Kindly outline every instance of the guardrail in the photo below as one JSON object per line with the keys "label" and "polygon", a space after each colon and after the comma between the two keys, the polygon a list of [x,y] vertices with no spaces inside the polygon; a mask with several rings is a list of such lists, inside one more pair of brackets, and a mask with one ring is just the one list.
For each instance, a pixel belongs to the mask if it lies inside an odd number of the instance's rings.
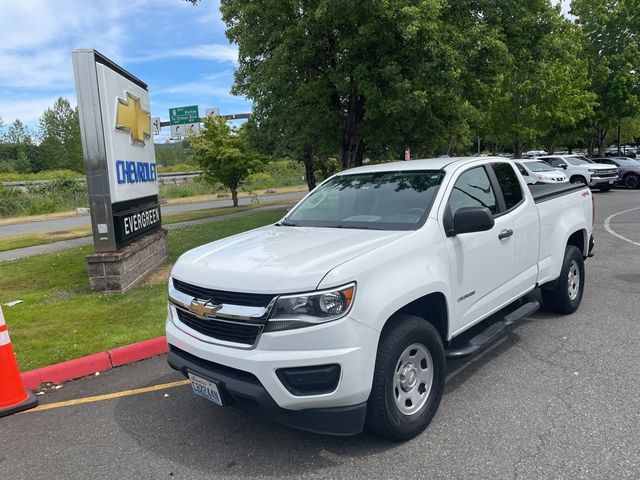
{"label": "guardrail", "polygon": [[[194,172],[179,172],[161,173],[157,175],[158,181],[161,185],[169,183],[177,184],[186,182],[191,179],[199,176],[204,172],[200,171]],[[30,181],[12,181],[2,182],[2,185],[6,187],[20,187],[27,188],[34,185],[41,185],[49,183],[55,180],[32,180]],[[83,178],[78,178],[70,179],[79,182],[86,183],[86,178],[82,177]]]}

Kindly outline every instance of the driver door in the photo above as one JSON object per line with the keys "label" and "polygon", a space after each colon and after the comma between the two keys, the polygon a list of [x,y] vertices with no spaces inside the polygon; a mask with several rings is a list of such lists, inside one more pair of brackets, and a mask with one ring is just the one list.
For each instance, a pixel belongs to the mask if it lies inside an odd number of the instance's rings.
{"label": "driver door", "polygon": [[513,282],[515,243],[512,236],[504,236],[505,232],[514,230],[514,222],[510,214],[501,214],[501,204],[495,191],[495,184],[491,182],[488,170],[484,165],[466,169],[457,178],[449,195],[445,209],[450,209],[452,217],[460,207],[486,207],[493,213],[495,224],[492,230],[460,234],[446,238],[446,245],[450,263],[452,300],[451,332],[455,333],[465,328],[479,319],[486,316],[509,299],[513,289]]}

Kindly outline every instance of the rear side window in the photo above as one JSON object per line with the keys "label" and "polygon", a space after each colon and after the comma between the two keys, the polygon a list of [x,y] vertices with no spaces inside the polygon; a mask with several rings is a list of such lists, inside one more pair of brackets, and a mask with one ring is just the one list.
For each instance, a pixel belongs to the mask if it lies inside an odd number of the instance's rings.
{"label": "rear side window", "polygon": [[546,159],[544,160],[552,165],[550,166],[556,167],[556,168],[561,166],[562,165],[566,163],[561,160],[561,159],[556,158],[552,158],[550,159]]}
{"label": "rear side window", "polygon": [[484,168],[480,166],[471,169],[461,174],[454,185],[453,190],[449,199],[448,206],[451,210],[451,215],[454,216],[458,209],[465,207],[486,207],[495,215],[498,210],[496,199],[490,182]]}
{"label": "rear side window", "polygon": [[513,208],[521,202],[523,198],[523,193],[517,176],[511,165],[506,163],[493,163],[492,167],[496,176],[504,197],[505,205],[507,211]]}

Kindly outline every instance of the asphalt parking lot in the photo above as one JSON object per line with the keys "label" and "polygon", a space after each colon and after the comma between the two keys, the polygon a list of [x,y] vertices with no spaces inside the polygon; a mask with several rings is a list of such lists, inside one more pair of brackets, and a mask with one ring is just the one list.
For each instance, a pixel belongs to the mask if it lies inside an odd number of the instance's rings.
{"label": "asphalt parking lot", "polygon": [[[229,408],[221,409],[194,395],[186,384],[102,400],[19,414],[0,419],[0,479],[66,478],[71,479],[104,478],[329,478],[333,479],[410,478],[634,478],[640,478],[640,277],[640,191],[596,192],[596,256],[586,262],[587,281],[583,302],[578,312],[565,318],[537,312],[482,355],[449,365],[445,395],[434,421],[425,433],[406,443],[392,444],[366,434],[349,438],[326,437],[292,430]],[[175,382],[184,378],[170,369],[162,356],[69,383],[39,397],[42,405]]]}

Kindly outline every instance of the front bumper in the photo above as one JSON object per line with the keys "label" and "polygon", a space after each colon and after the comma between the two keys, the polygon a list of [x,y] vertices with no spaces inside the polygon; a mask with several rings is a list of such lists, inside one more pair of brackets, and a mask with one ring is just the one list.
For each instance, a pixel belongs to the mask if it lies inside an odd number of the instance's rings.
{"label": "front bumper", "polygon": [[613,186],[618,183],[619,178],[618,176],[612,177],[600,177],[592,175],[590,180],[589,186],[594,187]]}
{"label": "front bumper", "polygon": [[[365,405],[370,393],[379,336],[379,332],[347,316],[338,320],[310,327],[274,332],[262,333],[254,348],[244,349],[220,344],[180,322],[174,306],[170,304],[166,325],[166,337],[173,352],[183,351],[185,355],[169,354],[169,364],[184,373],[193,368],[194,373],[210,380],[225,383],[224,389],[231,392],[232,404],[243,408],[249,397],[251,408],[270,418],[307,430],[344,435],[358,433],[362,427]],[[340,375],[336,389],[328,393],[309,395],[295,395],[288,390],[278,376],[277,370],[285,368],[312,367],[329,364],[340,365]],[[254,378],[251,382],[231,382],[220,373],[225,369],[229,369]],[[334,414],[344,429],[337,428],[325,417]],[[343,416],[354,415],[353,421],[346,421]],[[316,418],[324,418],[319,424],[314,424]]]}
{"label": "front bumper", "polygon": [[292,427],[316,433],[336,435],[354,435],[363,431],[366,414],[366,402],[344,407],[316,408],[301,410],[290,410],[279,407],[254,374],[216,364],[194,356],[170,344],[168,362],[171,367],[181,372],[186,376],[190,372],[215,382],[219,386],[224,403]]}

